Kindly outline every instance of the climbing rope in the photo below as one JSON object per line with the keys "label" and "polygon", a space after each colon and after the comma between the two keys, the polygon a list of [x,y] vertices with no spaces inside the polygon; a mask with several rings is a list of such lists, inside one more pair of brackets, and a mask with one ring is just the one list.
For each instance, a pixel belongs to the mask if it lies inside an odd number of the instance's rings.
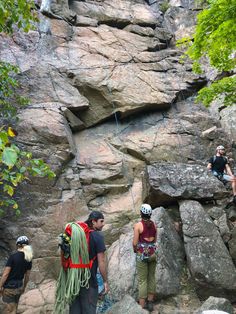
{"label": "climbing rope", "polygon": [[[127,185],[129,189],[130,195],[131,193],[132,204],[134,212],[135,212],[135,202],[133,193],[132,188],[132,181],[128,174],[128,171],[126,166],[126,162],[124,157],[124,153],[122,149],[121,148],[122,160],[122,171],[123,175],[127,180]],[[115,121],[116,125],[116,137],[117,135],[119,139],[123,144],[123,140],[119,138],[121,137],[119,135],[121,134],[120,129],[119,121],[117,112],[114,101],[112,99],[112,104],[113,108]],[[111,96],[113,94],[109,85],[107,85],[108,91]]]}
{"label": "climbing rope", "polygon": [[[77,295],[79,295],[80,289],[82,287],[89,288],[89,280],[91,276],[90,269],[88,268],[69,268],[65,271],[62,266],[57,283],[56,294],[56,299],[54,313],[57,314],[64,314],[66,304],[71,304],[74,300]],[[75,223],[70,223],[72,232],[71,236],[70,255],[72,264],[89,264],[89,257],[88,246],[85,234],[84,229]]]}

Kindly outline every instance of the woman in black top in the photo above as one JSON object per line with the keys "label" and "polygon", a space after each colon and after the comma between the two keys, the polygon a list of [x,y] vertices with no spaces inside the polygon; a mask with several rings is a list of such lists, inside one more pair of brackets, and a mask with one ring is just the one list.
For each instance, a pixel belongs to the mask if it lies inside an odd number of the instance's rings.
{"label": "woman in black top", "polygon": [[5,309],[5,313],[16,314],[20,296],[25,290],[27,284],[29,280],[30,271],[32,267],[32,263],[33,253],[31,246],[29,244],[29,239],[25,236],[21,236],[16,240],[17,251],[10,255],[8,259],[0,281],[0,294],[1,294]]}

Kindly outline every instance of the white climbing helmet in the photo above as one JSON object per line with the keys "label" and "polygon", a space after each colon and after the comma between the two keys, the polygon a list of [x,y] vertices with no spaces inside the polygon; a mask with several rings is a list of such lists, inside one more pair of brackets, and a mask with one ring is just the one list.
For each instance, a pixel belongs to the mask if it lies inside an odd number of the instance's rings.
{"label": "white climbing helmet", "polygon": [[152,209],[150,205],[148,204],[142,204],[141,207],[140,211],[144,214],[149,215],[153,214],[152,213]]}
{"label": "white climbing helmet", "polygon": [[16,241],[16,245],[21,245],[25,244],[28,245],[29,244],[29,240],[27,236],[22,236],[18,237]]}
{"label": "white climbing helmet", "polygon": [[225,147],[221,145],[219,145],[216,149],[216,151],[221,150],[225,150]]}

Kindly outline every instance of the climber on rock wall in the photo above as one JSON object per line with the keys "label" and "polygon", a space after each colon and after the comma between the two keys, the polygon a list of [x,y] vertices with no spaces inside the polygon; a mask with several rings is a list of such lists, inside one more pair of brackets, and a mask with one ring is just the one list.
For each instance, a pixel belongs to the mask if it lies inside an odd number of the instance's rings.
{"label": "climber on rock wall", "polygon": [[224,146],[221,145],[216,148],[216,155],[213,156],[209,159],[207,167],[212,173],[215,176],[221,181],[224,183],[231,182],[232,186],[233,194],[233,203],[236,204],[236,178],[233,173],[230,167],[228,162],[228,158],[224,156],[225,154],[225,150]]}

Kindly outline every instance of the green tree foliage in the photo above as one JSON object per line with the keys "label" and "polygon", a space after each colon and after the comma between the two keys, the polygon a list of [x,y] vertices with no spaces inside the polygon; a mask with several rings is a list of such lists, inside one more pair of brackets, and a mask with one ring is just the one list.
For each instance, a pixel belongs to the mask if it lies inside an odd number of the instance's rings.
{"label": "green tree foliage", "polygon": [[[15,141],[15,137],[17,133],[11,126],[2,126],[0,129],[0,215],[3,214],[6,208],[15,210],[16,214],[20,214],[19,206],[14,198],[14,193],[21,182],[29,180],[30,176],[38,176],[51,178],[56,177],[54,173],[44,161],[40,159],[36,159],[32,157],[32,153],[26,152],[20,149]],[[28,32],[32,27],[32,23],[37,20],[34,10],[33,12],[34,5],[33,1],[19,0],[2,0],[0,3],[0,31],[8,35],[12,35],[14,27]],[[5,62],[0,61],[0,75],[1,79],[0,84],[0,117],[2,121],[5,119],[13,121],[16,116],[18,106],[27,104],[27,100],[24,98],[17,95],[16,90],[18,83],[15,76],[19,71],[18,67]]]}
{"label": "green tree foliage", "polygon": [[24,181],[29,180],[29,176],[39,176],[51,178],[55,177],[54,172],[50,170],[49,166],[40,159],[32,158],[32,154],[24,151],[19,148],[16,144],[13,139],[16,135],[16,132],[10,127],[5,131],[3,126],[0,130],[0,196],[1,194],[0,203],[0,215],[4,213],[3,209],[9,207],[15,210],[17,215],[20,213],[17,202],[13,198],[16,189],[20,183]]}
{"label": "green tree foliage", "polygon": [[35,8],[34,1],[32,0],[1,0],[0,3],[0,32],[4,32],[5,33],[10,34],[13,32],[14,26],[26,32],[28,32],[31,28],[32,30],[32,23],[36,21],[37,21],[37,16],[35,11],[32,10]]}
{"label": "green tree foliage", "polygon": [[0,75],[1,79],[0,84],[0,118],[5,118],[9,120],[7,121],[13,120],[12,122],[15,120],[17,109],[19,105],[23,106],[28,104],[28,100],[14,92],[16,91],[15,90],[18,86],[18,82],[14,76],[15,76],[15,74],[19,73],[19,68],[15,66],[5,62],[0,62]]}
{"label": "green tree foliage", "polygon": [[236,0],[209,0],[207,7],[198,14],[197,19],[197,24],[192,45],[188,48],[187,53],[194,62],[193,70],[200,73],[201,69],[200,63],[203,56],[209,58],[210,65],[218,70],[218,72],[226,72],[228,76],[211,84],[210,87],[206,87],[201,90],[197,99],[203,102],[207,106],[215,99],[223,94],[225,106],[235,104],[236,94],[236,76],[232,75],[231,71],[235,70],[236,64],[236,60],[235,56],[236,50]]}

